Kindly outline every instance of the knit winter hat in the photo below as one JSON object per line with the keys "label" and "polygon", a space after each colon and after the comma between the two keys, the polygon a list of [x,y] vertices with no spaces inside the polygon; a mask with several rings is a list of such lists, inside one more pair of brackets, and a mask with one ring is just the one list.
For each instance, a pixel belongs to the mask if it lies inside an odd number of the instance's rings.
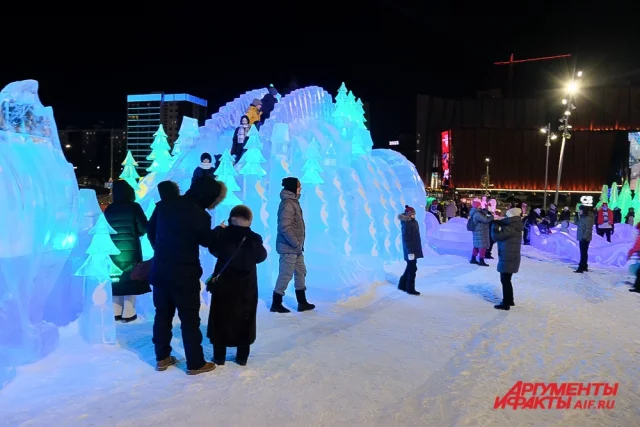
{"label": "knit winter hat", "polygon": [[510,218],[511,217],[517,217],[521,216],[522,212],[523,211],[519,208],[515,207],[510,209],[506,211],[506,217]]}
{"label": "knit winter hat", "polygon": [[208,159],[210,163],[212,160],[212,158],[210,154],[206,152],[203,152],[200,158],[201,162],[204,162],[205,159]]}
{"label": "knit winter hat", "polygon": [[229,216],[230,220],[232,218],[241,218],[250,222],[252,221],[253,215],[252,211],[251,210],[248,206],[242,205],[238,205],[231,209]]}
{"label": "knit winter hat", "polygon": [[252,101],[252,104],[250,105],[257,106],[255,107],[262,105],[262,101],[260,99],[256,98]]}
{"label": "knit winter hat", "polygon": [[416,212],[414,208],[407,205],[405,205],[405,209],[404,213],[407,215],[411,214],[415,214],[415,212]]}
{"label": "knit winter hat", "polygon": [[284,189],[293,193],[297,193],[297,189],[299,181],[296,177],[287,177],[282,180],[282,185]]}

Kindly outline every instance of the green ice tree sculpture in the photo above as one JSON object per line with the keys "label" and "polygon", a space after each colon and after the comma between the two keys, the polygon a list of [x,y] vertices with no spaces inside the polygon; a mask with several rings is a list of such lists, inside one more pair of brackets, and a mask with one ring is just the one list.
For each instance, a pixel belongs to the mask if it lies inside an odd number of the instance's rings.
{"label": "green ice tree sculpture", "polygon": [[364,106],[363,108],[363,103],[359,97],[356,102],[356,121],[360,127],[367,129],[364,123],[366,122],[365,113]]}
{"label": "green ice tree sculpture", "polygon": [[260,139],[259,132],[253,125],[248,133],[248,140],[245,146],[246,151],[243,157],[245,163],[240,172],[241,175],[246,175],[262,177],[266,175],[266,172],[260,164],[267,161],[263,156],[261,152],[263,147]]}
{"label": "green ice tree sculpture", "polygon": [[355,157],[361,156],[366,154],[365,148],[364,146],[364,142],[362,139],[361,133],[358,131],[356,131],[353,136],[352,141],[352,156]]}
{"label": "green ice tree sculpture", "polygon": [[618,187],[616,182],[614,181],[611,186],[609,201],[608,205],[609,209],[613,210],[618,204]]}
{"label": "green ice tree sculpture", "polygon": [[597,205],[597,209],[598,208],[604,203],[608,203],[609,198],[608,195],[609,190],[607,184],[603,185],[599,201]]}
{"label": "green ice tree sculpture", "polygon": [[346,108],[347,112],[347,118],[352,121],[357,122],[357,118],[358,116],[356,100],[355,96],[352,91],[349,91],[347,97],[347,104]]}
{"label": "green ice tree sculpture", "polygon": [[224,183],[227,188],[227,193],[225,198],[221,203],[221,205],[232,206],[236,206],[242,204],[242,201],[233,193],[241,190],[236,181],[235,177],[237,174],[234,167],[234,160],[230,153],[230,149],[226,149],[221,157],[219,165],[215,173],[217,180]]}
{"label": "green ice tree sculpture", "polygon": [[111,239],[110,234],[118,234],[108,223],[104,215],[101,213],[95,225],[89,232],[93,237],[89,247],[86,252],[89,256],[76,272],[75,276],[89,276],[99,278],[106,278],[110,276],[119,276],[123,272],[115,265],[111,259],[110,255],[119,255],[120,251],[116,247]]}
{"label": "green ice tree sculpture", "polygon": [[138,173],[136,168],[138,164],[135,160],[131,152],[129,150],[125,159],[122,163],[124,167],[122,172],[119,177],[120,179],[124,180],[136,191],[140,188],[137,181],[140,177]]}
{"label": "green ice tree sculpture", "polygon": [[150,147],[152,151],[146,159],[152,161],[151,167],[145,169],[149,172],[155,172],[164,173],[168,171],[172,163],[172,157],[170,153],[171,148],[168,142],[168,137],[163,128],[162,124],[158,127],[158,131],[154,134],[154,140]]}
{"label": "green ice tree sculpture", "polygon": [[300,182],[315,185],[322,184],[325,182],[319,174],[323,170],[318,160],[321,158],[319,151],[319,144],[314,138],[305,152],[305,157],[306,161],[302,168],[303,175],[300,180]]}
{"label": "green ice tree sculpture", "polygon": [[627,215],[628,211],[632,204],[632,196],[630,187],[629,182],[625,180],[617,201],[617,206],[620,210],[623,218]]}
{"label": "green ice tree sculpture", "polygon": [[340,118],[348,116],[348,100],[347,89],[345,83],[343,82],[338,91],[336,98],[335,108],[333,114],[333,118]]}

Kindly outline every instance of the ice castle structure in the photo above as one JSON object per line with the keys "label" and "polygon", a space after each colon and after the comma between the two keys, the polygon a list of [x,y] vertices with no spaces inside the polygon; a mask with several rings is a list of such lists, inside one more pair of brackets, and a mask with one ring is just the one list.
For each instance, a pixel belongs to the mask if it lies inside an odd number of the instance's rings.
{"label": "ice castle structure", "polygon": [[45,318],[45,309],[51,292],[77,240],[78,218],[78,187],[73,168],[65,159],[60,144],[52,109],[41,104],[38,95],[38,82],[31,80],[10,83],[0,93],[0,387],[10,379],[16,366],[38,360],[56,348],[58,341],[58,327]]}
{"label": "ice castle structure", "polygon": [[[224,106],[197,130],[190,122],[183,126],[185,134],[168,172],[141,179],[139,197],[144,208],[158,200],[157,183],[166,180],[177,182],[183,194],[189,187],[193,171],[198,166],[202,152],[222,156],[218,178],[235,188],[226,196],[234,198],[232,203],[223,203],[212,213],[214,225],[227,219],[230,209],[238,202],[248,205],[254,213],[253,229],[262,235],[270,258],[259,267],[259,284],[263,296],[271,291],[277,277],[278,259],[275,249],[277,230],[277,214],[283,177],[296,176],[302,183],[301,204],[306,225],[305,257],[308,271],[307,285],[314,290],[314,298],[321,299],[322,290],[347,296],[363,285],[384,279],[383,263],[402,260],[402,241],[398,214],[409,204],[422,213],[426,198],[424,187],[415,167],[402,155],[392,150],[374,149],[370,133],[364,124],[364,111],[351,92],[347,95],[343,84],[335,104],[331,95],[321,88],[314,86],[299,89],[283,97],[260,129],[252,128],[243,157],[230,169],[228,151],[231,147],[233,133],[253,99],[263,97],[267,88],[247,92]],[[201,256],[205,277],[210,274],[214,264],[213,258],[203,249]],[[425,233],[423,220],[419,218],[421,229]]]}

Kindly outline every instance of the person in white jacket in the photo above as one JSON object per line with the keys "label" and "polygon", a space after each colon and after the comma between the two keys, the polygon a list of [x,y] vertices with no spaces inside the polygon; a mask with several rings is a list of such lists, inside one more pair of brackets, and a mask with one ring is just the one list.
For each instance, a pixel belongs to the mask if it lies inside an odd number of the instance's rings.
{"label": "person in white jacket", "polygon": [[446,208],[446,213],[447,219],[448,221],[455,217],[456,217],[457,209],[455,202],[452,199],[448,204]]}

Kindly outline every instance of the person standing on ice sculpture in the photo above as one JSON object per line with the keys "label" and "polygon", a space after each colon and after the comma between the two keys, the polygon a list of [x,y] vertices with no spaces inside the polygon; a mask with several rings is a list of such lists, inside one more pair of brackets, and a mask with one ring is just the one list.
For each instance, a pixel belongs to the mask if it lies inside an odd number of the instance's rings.
{"label": "person standing on ice sculpture", "polygon": [[256,322],[258,299],[257,265],[266,260],[267,253],[261,236],[250,229],[253,215],[249,207],[240,204],[231,209],[228,226],[219,226],[214,229],[214,236],[209,250],[217,259],[213,275],[219,279],[207,281],[207,290],[212,294],[207,331],[207,335],[213,346],[213,361],[218,365],[225,365],[227,347],[236,347],[236,363],[242,366],[246,365],[250,352],[250,347],[256,340]]}
{"label": "person standing on ice sculpture", "polygon": [[113,282],[112,291],[115,320],[127,323],[137,319],[135,307],[136,296],[151,292],[149,283],[145,281],[133,280],[130,276],[134,266],[143,260],[142,248],[140,238],[146,234],[147,220],[143,210],[135,200],[135,193],[132,187],[124,180],[120,180],[113,183],[112,194],[113,201],[106,209],[104,214],[111,227],[118,233],[110,236],[114,244],[120,251],[120,255],[111,255],[113,263],[123,271],[118,280]]}
{"label": "person standing on ice sculpture", "polygon": [[262,113],[261,108],[262,110],[262,101],[256,98],[249,107],[245,115],[249,118],[249,125],[257,124],[255,125],[258,126],[261,118]]}
{"label": "person standing on ice sculpture", "polygon": [[521,209],[515,207],[510,209],[506,213],[506,218],[493,222],[491,230],[492,238],[497,243],[499,262],[498,260],[497,270],[500,274],[503,294],[503,299],[501,303],[493,307],[502,310],[508,310],[515,305],[514,300],[513,289],[511,280],[513,275],[518,272],[521,260],[521,251],[523,224],[521,217]]}
{"label": "person standing on ice sculpture", "polygon": [[577,230],[576,237],[579,243],[580,255],[580,261],[577,269],[574,273],[583,273],[588,271],[588,250],[592,237],[594,221],[594,216],[590,208],[583,205],[581,205],[575,218],[575,222],[577,225]]}
{"label": "person standing on ice sculpture", "polygon": [[240,120],[240,126],[238,126],[234,132],[232,140],[232,145],[230,153],[234,158],[237,163],[246,151],[245,147],[245,143],[248,139],[248,134],[250,129],[249,118],[245,115],[243,115]]}
{"label": "person standing on ice sculpture", "polygon": [[200,157],[201,161],[200,165],[195,169],[193,175],[192,180],[192,184],[199,178],[207,176],[208,177],[214,177],[214,170],[212,162],[212,158],[210,154],[205,152]]}
{"label": "person standing on ice sculpture", "polygon": [[405,212],[397,217],[401,222],[404,258],[407,264],[404,272],[399,281],[398,289],[412,295],[420,295],[420,292],[416,291],[415,286],[415,282],[417,270],[417,259],[423,258],[422,243],[419,229],[419,225],[415,217],[416,214],[415,209],[409,206],[405,206]]}
{"label": "person standing on ice sculpture", "polygon": [[306,287],[305,280],[307,271],[304,259],[304,246],[306,233],[304,220],[299,202],[301,187],[300,181],[294,177],[287,177],[282,180],[283,189],[280,194],[281,201],[278,210],[277,219],[278,223],[276,245],[276,251],[279,255],[279,273],[273,294],[273,300],[270,312],[289,313],[290,311],[281,304],[289,283],[293,277],[299,312],[313,310],[316,306],[306,301]]}
{"label": "person standing on ice sculpture", "polygon": [[226,186],[210,177],[203,177],[196,180],[185,195],[158,203],[151,217],[147,228],[149,241],[155,252],[152,263],[149,279],[153,286],[153,300],[156,311],[153,329],[153,340],[156,358],[156,370],[163,371],[177,363],[177,359],[171,355],[172,324],[176,309],[180,318],[183,342],[187,365],[187,375],[194,375],[215,370],[215,363],[205,361],[202,346],[202,334],[200,330],[200,282],[203,272],[200,262],[199,246],[209,248],[212,244],[211,216],[205,211],[215,208],[226,196]]}
{"label": "person standing on ice sculpture", "polygon": [[494,218],[492,214],[486,209],[481,209],[481,201],[477,199],[472,202],[472,208],[470,212],[468,223],[471,225],[467,229],[473,233],[473,251],[470,263],[482,266],[489,266],[485,262],[485,257],[486,251],[490,244],[490,225]]}

